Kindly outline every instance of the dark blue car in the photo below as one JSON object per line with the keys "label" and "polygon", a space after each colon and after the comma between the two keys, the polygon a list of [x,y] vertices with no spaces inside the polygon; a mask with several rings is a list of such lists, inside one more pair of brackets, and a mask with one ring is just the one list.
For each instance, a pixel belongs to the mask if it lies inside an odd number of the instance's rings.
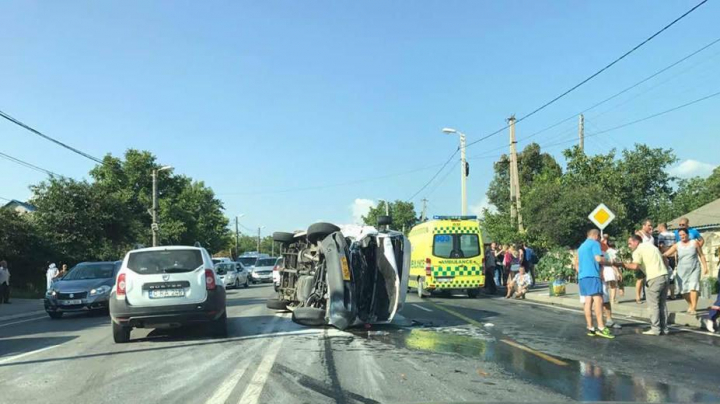
{"label": "dark blue car", "polygon": [[46,311],[52,319],[60,319],[65,312],[94,311],[102,311],[107,312],[110,293],[114,286],[116,277],[123,261],[108,262],[86,262],[80,263],[73,267],[64,277],[53,282],[50,290],[46,292],[44,303]]}

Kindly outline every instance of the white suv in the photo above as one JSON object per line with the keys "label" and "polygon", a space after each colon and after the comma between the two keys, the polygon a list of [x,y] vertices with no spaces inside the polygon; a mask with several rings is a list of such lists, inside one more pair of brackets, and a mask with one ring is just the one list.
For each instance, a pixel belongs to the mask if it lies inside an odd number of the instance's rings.
{"label": "white suv", "polygon": [[227,332],[227,321],[225,288],[215,272],[211,257],[204,248],[184,246],[164,246],[134,250],[127,253],[118,272],[115,284],[110,297],[110,310],[114,341],[118,343],[128,342],[132,328],[154,328],[171,327],[200,322],[208,323],[214,336],[225,336]]}

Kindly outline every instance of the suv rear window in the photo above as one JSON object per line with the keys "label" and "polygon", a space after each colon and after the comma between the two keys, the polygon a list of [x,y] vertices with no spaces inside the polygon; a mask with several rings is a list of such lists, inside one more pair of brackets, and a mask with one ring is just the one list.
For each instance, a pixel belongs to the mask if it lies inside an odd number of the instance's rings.
{"label": "suv rear window", "polygon": [[434,236],[433,243],[433,255],[440,258],[470,258],[480,255],[479,238],[477,234],[438,234]]}
{"label": "suv rear window", "polygon": [[276,264],[277,258],[265,258],[261,259],[258,259],[256,266],[258,267],[262,267],[273,266]]}
{"label": "suv rear window", "polygon": [[177,250],[145,251],[130,253],[127,266],[131,270],[140,274],[150,274],[169,273],[188,272],[192,271],[204,265],[201,251],[196,249],[190,249],[186,250]]}
{"label": "suv rear window", "polygon": [[243,266],[254,266],[257,260],[257,257],[240,257],[238,259]]}

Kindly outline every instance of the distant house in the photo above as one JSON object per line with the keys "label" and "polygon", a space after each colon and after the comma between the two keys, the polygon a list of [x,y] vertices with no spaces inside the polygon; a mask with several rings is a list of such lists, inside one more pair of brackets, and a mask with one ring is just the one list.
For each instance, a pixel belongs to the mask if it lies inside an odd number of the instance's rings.
{"label": "distant house", "polygon": [[11,209],[21,214],[32,213],[36,211],[36,207],[28,203],[19,201],[14,199],[9,202],[2,207],[5,209]]}
{"label": "distant house", "polygon": [[668,229],[673,230],[678,229],[678,223],[682,217],[686,217],[689,221],[690,227],[697,229],[701,234],[705,242],[703,250],[707,259],[711,276],[716,276],[719,261],[716,252],[720,246],[720,199],[715,200],[671,221],[668,225]]}

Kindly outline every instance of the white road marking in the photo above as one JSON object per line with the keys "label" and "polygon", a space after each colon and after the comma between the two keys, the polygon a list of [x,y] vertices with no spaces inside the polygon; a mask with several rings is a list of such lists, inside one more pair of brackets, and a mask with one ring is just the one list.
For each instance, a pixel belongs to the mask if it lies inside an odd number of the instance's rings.
{"label": "white road marking", "polygon": [[267,349],[266,353],[263,358],[245,391],[239,401],[242,404],[258,404],[260,397],[281,346],[282,338],[276,338]]}
{"label": "white road marking", "polygon": [[0,321],[7,321],[19,318],[29,317],[34,315],[41,314],[46,314],[45,310],[37,310],[39,311],[34,311],[23,313],[12,315],[0,316]]}
{"label": "white road marking", "polygon": [[59,343],[58,345],[54,345],[42,348],[37,350],[24,353],[0,360],[0,365],[25,357],[32,355],[52,349],[60,346]]}
{"label": "white road marking", "polygon": [[3,327],[5,327],[11,325],[37,320],[47,318],[47,316],[42,316],[40,317],[36,317],[28,319],[21,320],[9,323],[0,324],[0,328]]}
{"label": "white road marking", "polygon": [[414,307],[423,310],[427,312],[433,312],[433,310],[420,306],[416,304],[410,304]]}
{"label": "white road marking", "polygon": [[232,392],[237,384],[244,375],[249,363],[245,362],[240,364],[234,373],[229,377],[223,381],[223,382],[217,389],[211,398],[206,401],[206,404],[224,404],[229,397]]}

